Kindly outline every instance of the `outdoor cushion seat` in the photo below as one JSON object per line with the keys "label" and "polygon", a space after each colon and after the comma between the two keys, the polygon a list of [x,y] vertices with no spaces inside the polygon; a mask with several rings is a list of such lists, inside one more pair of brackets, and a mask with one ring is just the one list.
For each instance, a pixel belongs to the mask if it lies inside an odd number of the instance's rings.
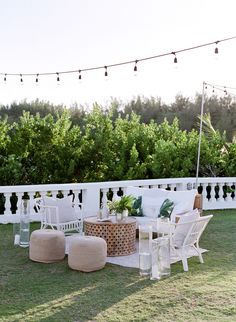
{"label": "outdoor cushion seat", "polygon": [[86,272],[90,272],[102,269],[106,265],[107,249],[107,245],[106,241],[102,238],[93,236],[79,236],[71,239],[69,244],[68,257],[68,264],[70,268],[81,271]]}
{"label": "outdoor cushion seat", "polygon": [[32,232],[30,239],[29,254],[29,258],[33,261],[45,263],[49,263],[56,262],[63,260],[65,256],[65,237],[63,232],[55,230],[49,229],[40,229]]}

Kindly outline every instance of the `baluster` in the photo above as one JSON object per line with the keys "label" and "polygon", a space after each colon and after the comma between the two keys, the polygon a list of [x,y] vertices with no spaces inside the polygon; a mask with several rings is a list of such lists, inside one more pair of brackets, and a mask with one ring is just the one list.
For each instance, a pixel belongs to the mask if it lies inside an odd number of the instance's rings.
{"label": "baluster", "polygon": [[45,191],[41,191],[39,192],[42,199],[44,197],[47,196],[47,192]]}
{"label": "baluster", "polygon": [[169,186],[166,184],[160,184],[160,188],[163,189],[165,189]]}
{"label": "baluster", "polygon": [[171,191],[174,191],[175,187],[176,189],[176,184],[169,184],[169,187]]}
{"label": "baluster", "polygon": [[215,184],[217,183],[213,183],[209,185],[211,186],[211,190],[210,197],[211,197],[209,201],[211,203],[215,203],[216,201],[216,193],[215,189],[217,185]]}
{"label": "baluster", "polygon": [[120,200],[120,196],[118,196],[119,187],[117,190],[117,188],[113,188],[111,189],[113,193],[112,201]]}
{"label": "baluster", "polygon": [[[232,201],[236,201],[236,190],[234,190],[234,196],[233,198],[232,196]],[[236,188],[236,184],[234,181],[231,186],[231,187],[234,186],[235,188],[234,189]]]}
{"label": "baluster", "polygon": [[225,201],[224,197],[224,193],[223,189],[224,183],[218,183],[219,189],[219,195],[218,202],[224,202]]}
{"label": "baluster", "polygon": [[150,185],[151,190],[153,188],[159,188],[159,185]]}
{"label": "baluster", "polygon": [[[231,196],[231,192],[226,191],[226,197],[225,201],[230,202],[232,202],[233,198]],[[231,188],[231,187],[233,183],[228,182],[228,183],[224,185],[227,185],[227,187]]]}
{"label": "baluster", "polygon": [[10,198],[12,194],[10,193],[6,193],[4,194],[5,198],[5,209],[4,214],[11,214],[11,207]]}
{"label": "baluster", "polygon": [[176,191],[180,191],[183,190],[183,184],[181,183],[177,183],[176,186]]}
{"label": "baluster", "polygon": [[16,212],[16,214],[20,214],[22,199],[22,198],[24,194],[24,193],[19,192],[17,193],[16,194],[17,198],[17,202],[16,207],[17,207]]}
{"label": "baluster", "polygon": [[63,190],[63,194],[64,198],[67,197],[68,197],[68,195],[70,192],[70,190]]}
{"label": "baluster", "polygon": [[29,198],[30,211],[30,215],[33,214],[35,214],[34,205],[34,198],[35,192],[28,192]]}
{"label": "baluster", "polygon": [[79,198],[79,194],[81,190],[75,190],[73,191],[74,195],[74,201],[73,201],[75,206],[78,207],[79,203],[80,203]]}
{"label": "baluster", "polygon": [[102,205],[106,205],[107,203],[108,198],[107,200],[107,194],[109,190],[110,189],[101,189],[102,193]]}
{"label": "baluster", "polygon": [[207,194],[206,187],[209,185],[207,184],[203,183],[201,184],[202,190],[202,201],[203,205],[206,203],[208,203]]}
{"label": "baluster", "polygon": [[52,191],[51,192],[53,198],[57,198],[58,191],[54,191],[56,190]]}

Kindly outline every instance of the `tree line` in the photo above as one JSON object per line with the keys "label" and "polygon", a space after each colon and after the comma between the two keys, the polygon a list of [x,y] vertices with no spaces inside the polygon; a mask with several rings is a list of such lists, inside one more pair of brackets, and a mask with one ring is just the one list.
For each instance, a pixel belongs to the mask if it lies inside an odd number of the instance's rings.
{"label": "tree line", "polygon": [[[103,113],[106,115],[112,112],[113,121],[119,117],[124,119],[133,112],[140,116],[140,123],[149,124],[152,120],[158,124],[162,123],[165,119],[171,124],[176,116],[179,121],[179,129],[190,131],[193,129],[198,129],[197,117],[200,113],[201,102],[202,98],[199,93],[192,99],[181,95],[177,95],[174,102],[169,104],[162,102],[161,98],[157,98],[153,97],[147,98],[139,96],[130,101],[125,103],[116,99],[112,99],[107,105],[102,107]],[[73,125],[78,125],[81,127],[85,126],[86,118],[90,111],[87,106],[75,104],[69,107],[61,105],[54,105],[48,102],[36,100],[32,102],[23,101],[19,103],[14,102],[9,105],[0,105],[0,117],[3,118],[7,116],[10,124],[18,121],[24,111],[28,111],[32,116],[38,113],[42,117],[51,114],[55,119],[58,114],[61,115],[65,109],[68,111]],[[222,133],[226,131],[227,140],[232,140],[236,132],[236,101],[230,96],[218,97],[214,95],[205,98],[204,112],[210,114],[213,127]]]}

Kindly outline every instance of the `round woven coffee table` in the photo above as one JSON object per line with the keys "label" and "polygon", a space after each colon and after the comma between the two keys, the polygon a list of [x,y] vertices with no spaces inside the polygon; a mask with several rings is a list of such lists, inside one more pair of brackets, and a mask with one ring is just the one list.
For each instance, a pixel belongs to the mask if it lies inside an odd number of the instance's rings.
{"label": "round woven coffee table", "polygon": [[130,255],[136,251],[135,240],[136,242],[136,219],[129,217],[121,221],[117,221],[115,217],[109,217],[109,221],[102,222],[98,221],[96,217],[89,217],[84,219],[84,229],[85,235],[95,236],[100,237],[106,240],[107,244],[107,256],[119,256]]}

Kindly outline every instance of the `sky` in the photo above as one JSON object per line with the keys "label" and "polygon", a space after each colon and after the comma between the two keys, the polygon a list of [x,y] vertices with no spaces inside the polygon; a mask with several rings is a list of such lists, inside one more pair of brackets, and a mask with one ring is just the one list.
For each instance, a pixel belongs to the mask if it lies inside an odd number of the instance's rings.
{"label": "sky", "polygon": [[[236,0],[69,0],[0,0],[0,73],[6,74],[14,73],[18,74],[33,73],[56,72],[89,68],[136,60],[211,42],[230,37],[236,36],[235,18]],[[193,99],[196,93],[201,93],[203,81],[213,84],[232,87],[236,87],[235,59],[236,55],[236,39],[218,43],[219,55],[214,54],[215,45],[177,54],[178,64],[173,63],[174,55],[139,62],[137,74],[133,72],[134,64],[129,64],[108,69],[108,77],[104,77],[104,69],[82,73],[82,83],[78,79],[78,73],[60,75],[60,85],[57,84],[56,75],[48,76],[40,76],[36,87],[35,76],[25,76],[21,85],[20,76],[7,76],[6,85],[4,81],[4,75],[0,75],[0,104],[9,104],[14,101],[38,99],[68,106],[75,103],[89,106],[95,101],[103,105],[109,104],[111,98],[116,98],[124,102],[130,100],[138,95],[148,97],[152,96],[161,98],[162,102],[169,103],[175,101],[175,96],[180,94]]]}

